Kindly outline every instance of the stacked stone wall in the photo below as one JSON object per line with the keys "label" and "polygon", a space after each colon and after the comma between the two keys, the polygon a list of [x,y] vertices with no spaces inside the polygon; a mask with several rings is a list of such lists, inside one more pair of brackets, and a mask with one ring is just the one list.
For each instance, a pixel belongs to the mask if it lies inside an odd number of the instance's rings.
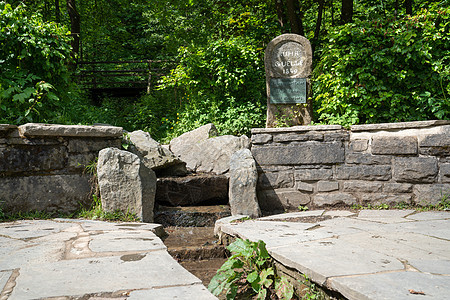
{"label": "stacked stone wall", "polygon": [[450,195],[450,121],[423,121],[417,122],[364,125],[352,126],[349,131],[338,125],[302,126],[279,128],[252,129],[252,153],[258,165],[258,199],[262,210],[270,213],[288,210],[298,210],[298,205],[305,205],[316,208],[327,206],[348,205],[370,205],[388,204],[392,206],[401,203],[422,205],[435,204],[442,200],[446,195]]}
{"label": "stacked stone wall", "polygon": [[122,128],[109,126],[72,126],[37,124],[30,123],[21,126],[7,125],[0,124],[0,208],[5,212],[32,211],[62,212],[67,213],[73,212],[79,208],[81,204],[88,204],[91,200],[89,196],[91,190],[90,175],[85,172],[85,167],[95,159],[101,149],[109,147],[121,148]]}

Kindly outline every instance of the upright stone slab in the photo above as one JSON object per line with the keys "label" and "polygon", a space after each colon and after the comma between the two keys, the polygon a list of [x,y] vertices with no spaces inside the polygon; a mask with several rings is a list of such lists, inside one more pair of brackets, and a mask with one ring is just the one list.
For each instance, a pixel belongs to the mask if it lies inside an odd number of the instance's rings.
{"label": "upright stone slab", "polygon": [[108,212],[120,211],[125,213],[129,212],[137,214],[143,222],[153,222],[153,212],[156,189],[156,176],[154,171],[144,165],[141,161],[138,156],[130,152],[124,151],[114,148],[107,148],[100,151],[99,154],[97,167],[98,179],[102,204],[103,209]]}
{"label": "upright stone slab", "polygon": [[256,168],[256,163],[249,149],[243,149],[236,152],[231,156],[230,165],[229,197],[229,201],[232,215],[247,215],[255,218],[260,216],[261,214],[256,194],[256,187],[258,176]]}
{"label": "upright stone slab", "polygon": [[312,102],[309,98],[311,69],[312,61],[312,51],[310,43],[305,37],[295,34],[283,34],[272,40],[268,45],[265,52],[266,85],[268,98],[267,103],[267,116],[266,127],[274,127],[281,122],[291,126],[311,124],[312,118]]}

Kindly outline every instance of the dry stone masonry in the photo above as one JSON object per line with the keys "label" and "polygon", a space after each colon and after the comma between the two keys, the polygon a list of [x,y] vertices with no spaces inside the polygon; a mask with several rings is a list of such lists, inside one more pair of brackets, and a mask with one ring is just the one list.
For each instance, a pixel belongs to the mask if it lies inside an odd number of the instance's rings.
{"label": "dry stone masonry", "polygon": [[100,150],[109,147],[121,148],[122,134],[122,128],[109,126],[93,126],[53,125],[29,123],[21,126],[8,125],[0,124],[0,204],[3,210],[13,212],[23,211],[74,212],[79,208],[80,203],[88,203],[92,200],[89,196],[91,190],[90,175],[85,172],[85,167],[96,159]]}
{"label": "dry stone masonry", "polygon": [[313,207],[320,207],[338,205],[375,205],[384,204],[395,205],[401,203],[424,205],[439,203],[450,192],[450,121],[422,121],[387,124],[357,125],[347,130],[338,125],[302,126],[279,128],[252,129],[252,153],[258,165],[258,198],[261,209],[270,213],[287,210],[296,210],[299,205],[307,205]]}

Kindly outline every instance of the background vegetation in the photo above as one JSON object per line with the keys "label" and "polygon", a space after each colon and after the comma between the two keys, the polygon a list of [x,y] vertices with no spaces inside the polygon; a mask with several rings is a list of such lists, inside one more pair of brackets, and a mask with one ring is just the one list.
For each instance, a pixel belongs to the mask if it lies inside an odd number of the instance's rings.
{"label": "background vegetation", "polygon": [[[195,0],[150,1],[98,0],[13,0],[0,3],[0,123],[40,122],[74,124],[106,123],[123,127],[127,130],[144,129],[159,141],[166,141],[175,136],[209,122],[214,122],[222,134],[248,134],[250,128],[264,126],[266,97],[263,55],[267,43],[277,35],[288,32],[300,33],[311,40],[314,51],[313,96],[316,123],[351,125],[361,123],[390,122],[450,118],[450,1],[348,0],[285,0],[281,1]],[[104,96],[95,104],[74,76],[80,69],[79,61],[116,61],[158,59],[176,61],[176,68],[167,71],[150,93],[134,98],[115,98]]]}

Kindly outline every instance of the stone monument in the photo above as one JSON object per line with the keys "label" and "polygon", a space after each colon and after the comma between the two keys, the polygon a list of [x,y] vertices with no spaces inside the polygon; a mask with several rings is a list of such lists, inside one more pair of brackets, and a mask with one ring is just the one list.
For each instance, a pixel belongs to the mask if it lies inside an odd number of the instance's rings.
{"label": "stone monument", "polygon": [[266,127],[305,125],[312,123],[312,101],[310,98],[310,80],[312,60],[312,50],[309,40],[302,36],[295,34],[283,34],[272,40],[268,45],[265,51],[265,64],[267,95],[267,114]]}

